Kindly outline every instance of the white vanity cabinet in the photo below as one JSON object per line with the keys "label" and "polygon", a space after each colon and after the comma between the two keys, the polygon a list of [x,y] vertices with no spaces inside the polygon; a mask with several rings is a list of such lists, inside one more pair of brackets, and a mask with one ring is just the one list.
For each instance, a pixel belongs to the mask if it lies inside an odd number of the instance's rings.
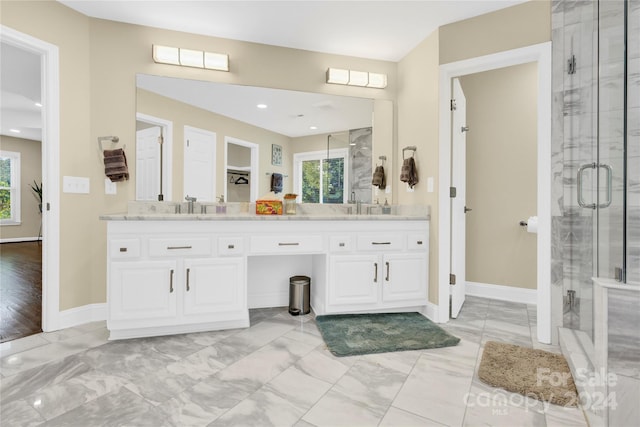
{"label": "white vanity cabinet", "polygon": [[414,229],[372,233],[370,228],[355,235],[339,236],[331,236],[331,252],[329,266],[329,282],[327,288],[326,313],[339,313],[359,311],[371,311],[420,306],[427,305],[428,273],[428,229]]}
{"label": "white vanity cabinet", "polygon": [[311,306],[316,314],[357,313],[391,311],[423,310],[427,307],[429,221],[424,219],[354,216],[338,219],[294,217],[262,218],[249,216],[244,218],[186,215],[160,218],[109,219],[107,229],[107,324],[111,339],[119,339],[247,327],[249,323],[249,308],[283,306],[288,304],[289,280],[291,276],[304,275],[311,277]]}
{"label": "white vanity cabinet", "polygon": [[110,331],[110,339],[117,339],[243,327],[249,326],[246,299],[245,259],[243,255],[243,239],[236,236],[221,236],[211,233],[195,233],[191,226],[185,227],[175,223],[170,227],[163,223],[140,222],[110,222],[108,234],[108,307],[107,326]]}

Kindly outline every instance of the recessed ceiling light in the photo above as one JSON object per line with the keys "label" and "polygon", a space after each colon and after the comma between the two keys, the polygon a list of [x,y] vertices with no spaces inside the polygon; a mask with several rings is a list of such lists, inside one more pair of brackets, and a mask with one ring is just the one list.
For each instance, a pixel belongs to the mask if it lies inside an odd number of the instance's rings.
{"label": "recessed ceiling light", "polygon": [[314,130],[318,129],[317,126],[310,126],[311,131],[312,130]]}
{"label": "recessed ceiling light", "polygon": [[10,129],[10,132],[17,133],[21,133],[21,131],[17,129]]}
{"label": "recessed ceiling light", "polygon": [[37,103],[36,101],[35,106],[40,107],[42,107],[42,104],[38,102]]}
{"label": "recessed ceiling light", "polygon": [[265,104],[257,104],[257,108],[262,109],[266,109],[268,106]]}

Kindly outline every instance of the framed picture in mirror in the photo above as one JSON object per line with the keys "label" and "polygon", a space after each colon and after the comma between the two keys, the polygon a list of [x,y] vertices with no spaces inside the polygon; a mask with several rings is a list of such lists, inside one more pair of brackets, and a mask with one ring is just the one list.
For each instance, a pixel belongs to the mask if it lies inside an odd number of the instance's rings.
{"label": "framed picture in mirror", "polygon": [[272,144],[272,157],[271,164],[277,166],[281,166],[282,164],[282,148],[281,146],[276,144]]}

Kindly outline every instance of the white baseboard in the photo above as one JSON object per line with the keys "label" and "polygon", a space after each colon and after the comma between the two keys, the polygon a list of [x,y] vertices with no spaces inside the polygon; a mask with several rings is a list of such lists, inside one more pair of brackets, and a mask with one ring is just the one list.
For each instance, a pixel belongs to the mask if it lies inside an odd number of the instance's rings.
{"label": "white baseboard", "polygon": [[438,311],[438,305],[430,302],[427,302],[427,304],[423,310],[422,309],[422,314],[430,320],[436,323],[443,323],[445,322],[441,322],[440,317]]}
{"label": "white baseboard", "polygon": [[102,303],[98,304],[91,304],[66,310],[59,312],[59,325],[60,329],[63,329],[97,321],[106,320],[106,316],[107,308],[106,303]]}
{"label": "white baseboard", "polygon": [[3,243],[12,243],[39,241],[41,238],[37,237],[17,237],[15,238],[8,238],[0,239],[0,244]]}
{"label": "white baseboard", "polygon": [[537,305],[537,290],[500,285],[479,283],[475,282],[466,282],[466,295],[481,297],[533,305]]}

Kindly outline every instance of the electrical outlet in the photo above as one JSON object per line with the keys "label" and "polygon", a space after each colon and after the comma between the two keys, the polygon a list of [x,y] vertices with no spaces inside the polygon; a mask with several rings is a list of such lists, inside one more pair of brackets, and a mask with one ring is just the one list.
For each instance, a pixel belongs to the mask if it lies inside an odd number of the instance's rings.
{"label": "electrical outlet", "polygon": [[116,183],[111,181],[109,178],[105,178],[105,194],[110,195],[116,195],[117,193],[117,187]]}
{"label": "electrical outlet", "polygon": [[90,181],[88,177],[83,177],[63,176],[63,192],[66,193],[89,194],[90,190]]}

